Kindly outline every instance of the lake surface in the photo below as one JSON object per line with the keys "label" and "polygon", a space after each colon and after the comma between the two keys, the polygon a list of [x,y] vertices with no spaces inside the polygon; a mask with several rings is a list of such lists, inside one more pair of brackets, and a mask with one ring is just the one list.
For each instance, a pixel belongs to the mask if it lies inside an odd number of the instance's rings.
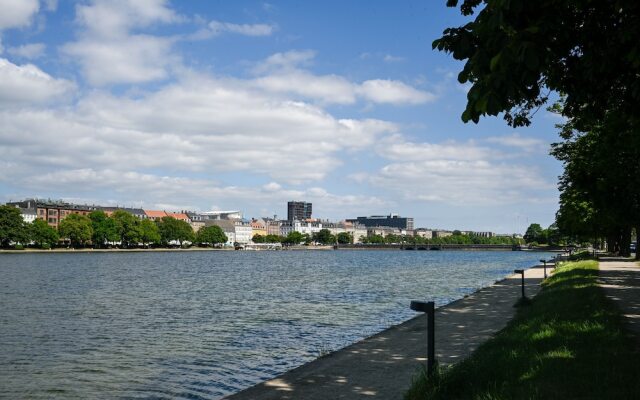
{"label": "lake surface", "polygon": [[247,252],[20,254],[0,254],[0,398],[156,398],[215,399],[250,386],[410,318],[416,314],[407,307],[412,299],[435,300],[440,306],[510,274],[514,268],[527,268],[551,254],[520,252],[404,251],[313,251]]}

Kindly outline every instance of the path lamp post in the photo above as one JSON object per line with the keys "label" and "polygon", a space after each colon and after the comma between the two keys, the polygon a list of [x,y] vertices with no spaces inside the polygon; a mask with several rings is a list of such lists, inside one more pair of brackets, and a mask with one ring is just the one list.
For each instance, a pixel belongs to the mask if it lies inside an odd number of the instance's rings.
{"label": "path lamp post", "polygon": [[435,363],[435,355],[434,318],[435,306],[433,301],[429,302],[411,301],[410,308],[415,311],[427,313],[427,361],[427,375],[431,376],[434,371]]}
{"label": "path lamp post", "polygon": [[517,269],[513,271],[515,272],[513,273],[517,273],[521,274],[521,291],[522,297],[524,300],[525,296],[525,281],[524,274],[525,270],[523,269]]}
{"label": "path lamp post", "polygon": [[548,278],[547,277],[547,261],[543,259],[541,259],[540,262],[542,262],[544,265],[544,279]]}

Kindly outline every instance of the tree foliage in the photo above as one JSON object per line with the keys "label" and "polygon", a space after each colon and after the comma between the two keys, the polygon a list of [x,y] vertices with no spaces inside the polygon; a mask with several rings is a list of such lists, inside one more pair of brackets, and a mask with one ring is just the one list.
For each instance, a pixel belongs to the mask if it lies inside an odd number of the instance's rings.
{"label": "tree foliage", "polygon": [[0,245],[3,247],[7,247],[13,242],[25,243],[27,235],[27,229],[20,212],[20,210],[14,207],[4,205],[6,206],[0,206]]}
{"label": "tree foliage", "polygon": [[115,222],[117,233],[122,246],[128,247],[137,245],[140,241],[138,227],[139,220],[132,214],[123,210],[117,210],[110,216]]}
{"label": "tree foliage", "polygon": [[102,247],[109,242],[115,242],[119,240],[120,236],[118,232],[118,228],[115,220],[109,217],[101,210],[97,210],[89,213],[89,218],[91,221],[91,225],[93,230],[92,239],[94,246],[98,247]]}
{"label": "tree foliage", "polygon": [[194,239],[194,235],[193,230],[189,224],[185,221],[176,219],[172,217],[167,216],[162,218],[158,225],[161,239],[163,243],[168,244],[173,241],[177,241],[181,246],[186,241],[192,242]]}
{"label": "tree foliage", "polygon": [[139,221],[137,228],[139,238],[144,247],[151,243],[156,244],[161,243],[161,236],[159,230],[158,225],[151,220],[147,219],[142,219],[144,220]]}
{"label": "tree foliage", "polygon": [[329,229],[321,229],[320,231],[316,232],[312,235],[312,240],[316,242],[321,244],[326,245],[334,244],[336,241],[336,239]]}
{"label": "tree foliage", "polygon": [[87,216],[76,214],[69,214],[59,223],[59,233],[62,238],[65,238],[70,240],[72,246],[76,247],[78,246],[82,246],[91,240],[93,232],[91,221]]}
{"label": "tree foliage", "polygon": [[600,1],[587,0],[567,1],[543,0],[538,1],[516,0],[503,1],[475,0],[448,0],[447,5],[453,7],[460,5],[461,13],[471,19],[464,26],[447,28],[441,37],[433,42],[433,48],[450,53],[455,59],[466,61],[457,80],[471,84],[462,120],[478,122],[481,116],[502,114],[511,126],[529,125],[533,114],[548,101],[550,91],[555,91],[563,97],[550,108],[563,116],[567,122],[558,126],[563,142],[556,145],[552,154],[564,163],[565,169],[560,182],[561,198],[557,221],[559,230],[574,237],[605,236],[611,250],[627,255],[631,229],[640,227],[640,165],[640,116],[637,112],[640,96],[640,4],[635,0]]}
{"label": "tree foliage", "polygon": [[58,231],[49,225],[47,222],[40,218],[38,218],[32,222],[29,227],[29,239],[33,241],[37,247],[42,247],[46,245],[53,246],[58,242],[59,236]]}
{"label": "tree foliage", "polygon": [[[196,238],[196,242],[202,245],[209,245],[214,246],[220,244],[227,243],[228,238],[223,231],[219,226],[214,225],[212,226],[204,227],[200,229],[197,233]],[[255,236],[260,236],[259,234]]]}

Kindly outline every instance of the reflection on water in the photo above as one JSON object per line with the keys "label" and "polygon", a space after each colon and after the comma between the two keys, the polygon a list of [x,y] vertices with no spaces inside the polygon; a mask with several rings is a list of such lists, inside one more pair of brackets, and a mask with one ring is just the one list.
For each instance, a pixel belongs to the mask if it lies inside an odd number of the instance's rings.
{"label": "reflection on water", "polygon": [[415,315],[408,307],[410,299],[433,299],[440,305],[495,281],[518,267],[528,267],[547,255],[517,252],[381,251],[298,251],[294,252],[231,252],[40,254],[0,255],[0,397],[61,398],[218,398],[274,376],[317,357],[319,353],[337,349]]}

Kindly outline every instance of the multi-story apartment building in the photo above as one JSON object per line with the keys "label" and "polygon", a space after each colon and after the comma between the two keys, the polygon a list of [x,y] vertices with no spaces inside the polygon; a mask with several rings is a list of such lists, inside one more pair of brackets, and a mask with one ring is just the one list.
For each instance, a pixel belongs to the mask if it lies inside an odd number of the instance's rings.
{"label": "multi-story apartment building", "polygon": [[289,201],[287,204],[287,220],[292,221],[297,220],[304,221],[312,218],[312,203],[305,202],[301,201]]}
{"label": "multi-story apartment building", "polygon": [[265,221],[262,219],[252,219],[250,223],[250,224],[252,228],[252,237],[256,235],[265,236],[267,235],[267,229]]}
{"label": "multi-story apartment building", "polygon": [[323,228],[323,224],[320,222],[305,222],[297,220],[291,221],[282,221],[280,228],[280,236],[286,236],[290,233],[295,231],[304,234],[312,235],[314,233],[318,232]]}
{"label": "multi-story apartment building", "polygon": [[[34,199],[29,199],[19,202],[10,202],[6,204],[22,209],[35,210],[36,218],[40,218],[47,222],[52,227],[57,228],[62,220],[68,215],[73,214],[87,215],[93,211],[97,210],[98,206],[88,205],[79,205],[61,201],[57,201]],[[29,219],[35,219],[33,216],[32,211],[28,211]]]}
{"label": "multi-story apartment building", "polygon": [[348,219],[345,221],[366,226],[367,228],[380,227],[398,228],[410,234],[413,234],[414,224],[413,218],[405,217],[400,217],[396,214],[391,214],[387,216],[356,217],[356,219]]}

